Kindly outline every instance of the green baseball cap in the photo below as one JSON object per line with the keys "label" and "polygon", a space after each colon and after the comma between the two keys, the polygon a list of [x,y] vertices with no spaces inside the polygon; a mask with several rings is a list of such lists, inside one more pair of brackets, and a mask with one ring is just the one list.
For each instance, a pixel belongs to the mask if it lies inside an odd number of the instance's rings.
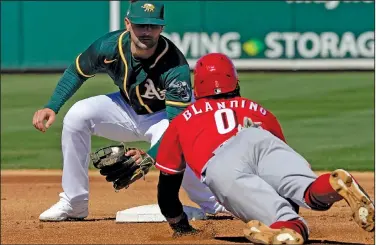
{"label": "green baseball cap", "polygon": [[127,14],[127,18],[129,19],[131,23],[136,24],[142,24],[161,25],[165,25],[164,14],[164,4],[150,1],[132,1],[130,4]]}

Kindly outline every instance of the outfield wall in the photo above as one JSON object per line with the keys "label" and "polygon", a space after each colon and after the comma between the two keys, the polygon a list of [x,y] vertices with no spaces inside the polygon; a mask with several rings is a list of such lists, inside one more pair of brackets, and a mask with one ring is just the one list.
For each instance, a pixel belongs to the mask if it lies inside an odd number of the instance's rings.
{"label": "outfield wall", "polygon": [[[374,1],[278,1],[165,1],[167,25],[164,32],[182,51],[188,59],[191,67],[200,56],[210,52],[222,52],[234,59],[237,68],[247,70],[254,69],[258,70],[269,69],[288,70],[331,69],[372,70],[374,65]],[[6,1],[1,3],[1,50],[2,70],[57,70],[66,68],[92,41],[110,30],[110,9],[108,1],[67,1],[63,2],[51,1]],[[126,12],[129,2],[120,2],[119,17],[120,28],[124,27],[122,19]]]}

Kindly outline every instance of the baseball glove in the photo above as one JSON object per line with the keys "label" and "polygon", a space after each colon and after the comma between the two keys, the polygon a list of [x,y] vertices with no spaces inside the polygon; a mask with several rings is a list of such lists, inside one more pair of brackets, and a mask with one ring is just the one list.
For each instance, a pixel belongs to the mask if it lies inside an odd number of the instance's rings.
{"label": "baseball glove", "polygon": [[[155,160],[146,153],[141,150],[134,148],[128,148],[122,143],[118,145],[112,145],[101,148],[94,152],[89,155],[91,159],[95,168],[99,169],[101,175],[106,176],[106,180],[109,182],[113,182],[113,186],[116,191],[120,190],[124,188],[128,188],[130,184],[143,177],[148,173],[150,168],[154,165]],[[131,156],[126,156],[125,153],[130,150],[138,150],[141,155],[141,162],[137,163]]]}

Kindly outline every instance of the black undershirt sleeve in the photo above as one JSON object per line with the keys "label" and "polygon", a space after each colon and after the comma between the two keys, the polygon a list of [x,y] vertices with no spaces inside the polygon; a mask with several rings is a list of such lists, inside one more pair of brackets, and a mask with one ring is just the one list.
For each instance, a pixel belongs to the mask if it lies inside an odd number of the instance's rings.
{"label": "black undershirt sleeve", "polygon": [[179,191],[183,178],[184,173],[174,174],[174,175],[163,173],[161,170],[159,177],[157,199],[158,197],[158,204],[160,208],[161,212],[166,218],[168,220],[169,218],[172,219],[182,215],[183,211],[183,206],[179,199]]}

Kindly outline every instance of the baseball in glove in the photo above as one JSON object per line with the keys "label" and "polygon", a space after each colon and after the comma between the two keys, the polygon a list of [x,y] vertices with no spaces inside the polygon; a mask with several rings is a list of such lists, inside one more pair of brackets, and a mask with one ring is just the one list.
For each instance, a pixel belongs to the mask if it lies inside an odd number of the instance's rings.
{"label": "baseball in glove", "polygon": [[[100,175],[106,176],[106,180],[109,182],[113,182],[113,186],[116,191],[118,191],[124,188],[128,188],[130,184],[143,177],[147,174],[150,168],[154,165],[155,161],[148,154],[141,150],[134,148],[128,148],[122,143],[118,145],[112,145],[98,149],[98,150],[90,154],[90,157],[95,167],[100,170]],[[131,150],[135,150],[141,155],[140,159],[136,162],[132,156],[127,156],[126,153]]]}

